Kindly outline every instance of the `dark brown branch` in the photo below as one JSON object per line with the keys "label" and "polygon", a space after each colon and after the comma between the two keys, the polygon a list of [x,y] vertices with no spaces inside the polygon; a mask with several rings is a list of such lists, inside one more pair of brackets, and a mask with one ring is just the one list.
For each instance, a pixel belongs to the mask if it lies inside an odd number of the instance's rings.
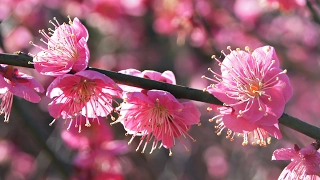
{"label": "dark brown branch", "polygon": [[[210,94],[201,90],[191,88],[183,86],[169,84],[161,82],[151,80],[137,77],[123,74],[111,71],[103,70],[95,68],[86,68],[89,70],[93,70],[101,73],[106,75],[114,80],[118,83],[147,89],[155,89],[167,91],[174,95],[177,98],[194,100],[208,103],[221,105],[223,103]],[[310,137],[316,139],[320,139],[320,130],[318,127],[311,125],[296,118],[291,116],[284,113],[279,119],[279,123],[283,124],[283,125],[293,129]],[[23,67],[33,68],[33,65],[29,63],[32,62],[32,57],[22,53],[14,55],[10,54],[0,54],[0,63],[3,64],[13,65]]]}

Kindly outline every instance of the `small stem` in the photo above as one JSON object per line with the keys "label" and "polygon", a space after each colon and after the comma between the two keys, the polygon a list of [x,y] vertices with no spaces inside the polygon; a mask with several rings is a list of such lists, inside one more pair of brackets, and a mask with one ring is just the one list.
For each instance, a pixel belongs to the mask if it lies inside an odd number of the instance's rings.
{"label": "small stem", "polygon": [[[187,99],[199,101],[213,104],[222,105],[222,102],[207,92],[200,90],[178,85],[174,85],[170,84],[137,77],[133,76],[105,70],[94,68],[88,68],[86,70],[93,70],[101,73],[106,75],[114,80],[118,83],[141,88],[146,89],[155,89],[167,91],[169,92],[177,98]],[[319,128],[302,121],[297,118],[291,116],[284,113],[279,119],[279,123],[283,124],[283,125],[293,129],[315,139],[320,139],[320,130]],[[12,54],[4,54],[0,53],[0,64],[5,64],[18,66],[23,67],[33,68],[33,64],[27,63],[32,61],[32,57],[22,53],[14,55]]]}

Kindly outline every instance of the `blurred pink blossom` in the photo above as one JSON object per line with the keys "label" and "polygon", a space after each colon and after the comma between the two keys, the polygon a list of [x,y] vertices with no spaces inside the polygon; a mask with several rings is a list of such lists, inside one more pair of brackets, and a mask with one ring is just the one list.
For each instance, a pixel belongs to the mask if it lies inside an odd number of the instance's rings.
{"label": "blurred pink blossom", "polygon": [[4,43],[6,51],[11,52],[13,52],[21,50],[26,48],[27,46],[28,48],[28,43],[31,39],[32,41],[32,34],[31,34],[29,29],[28,29],[24,26],[18,26],[14,28],[4,39]]}
{"label": "blurred pink blossom", "polygon": [[23,152],[17,152],[13,155],[11,165],[11,171],[18,173],[24,176],[25,177],[27,176],[36,170],[36,166],[37,167],[35,159],[30,155]]}
{"label": "blurred pink blossom", "polygon": [[[54,30],[50,29],[48,34],[43,30],[39,30],[40,34],[41,34],[46,38],[47,42],[41,39],[48,47],[46,48],[36,45],[32,41],[30,43],[42,50],[38,54],[33,56],[34,65],[36,70],[40,73],[45,75],[58,76],[73,71],[77,72],[83,70],[88,66],[88,62],[90,57],[90,53],[87,44],[88,37],[89,35],[87,30],[84,25],[80,22],[78,18],[74,18],[73,22],[69,17],[69,24],[61,24],[54,18],[55,23],[52,21],[49,22],[54,26]],[[50,36],[48,35],[53,34]]]}
{"label": "blurred pink blossom", "polygon": [[78,179],[106,180],[122,180],[124,179],[122,171],[122,167],[120,163],[114,153],[111,152],[106,150],[96,149],[91,149],[93,150],[85,151],[80,151],[75,157],[73,161],[74,166],[75,165],[76,169],[74,175],[71,179],[80,180]]}
{"label": "blurred pink blossom", "polygon": [[[81,133],[79,133],[77,128],[71,128],[68,130],[64,128],[63,129],[61,133],[61,136],[64,141],[70,148],[75,149],[86,149],[94,147],[100,147],[102,143],[107,142],[113,140],[112,129],[106,123],[104,118],[99,118],[99,120],[91,119],[93,120],[90,120],[91,127],[86,127],[82,129]],[[81,122],[83,126],[84,124],[85,126],[85,122]]]}
{"label": "blurred pink blossom", "polygon": [[276,55],[274,48],[270,46],[265,46],[256,49],[251,53],[248,47],[245,51],[239,50],[235,51],[230,50],[230,54],[224,56],[226,56],[222,63],[217,59],[216,59],[221,67],[221,75],[210,70],[214,75],[214,79],[204,77],[211,80],[216,83],[208,86],[207,91],[212,94],[220,100],[227,106],[232,107],[238,117],[242,117],[250,123],[254,123],[262,119],[270,119],[270,124],[264,124],[268,125],[274,124],[274,120],[280,117],[283,113],[285,104],[292,96],[292,88],[285,70],[280,69],[279,61]]}
{"label": "blurred pink blossom", "polygon": [[169,156],[173,155],[171,149],[175,144],[175,137],[184,144],[180,136],[189,137],[194,140],[187,132],[192,124],[198,124],[200,120],[200,113],[195,106],[195,105],[190,102],[179,103],[174,96],[167,92],[159,90],[150,90],[144,93],[142,92],[134,92],[127,94],[126,103],[122,105],[120,112],[121,112],[120,118],[113,123],[121,122],[124,126],[128,134],[132,134],[132,137],[129,143],[137,136],[141,136],[139,146],[138,144],[137,151],[142,144],[142,153],[144,152],[148,143],[152,141],[153,138],[151,153],[156,149],[160,140],[163,141],[161,145],[170,150]]}
{"label": "blurred pink blossom", "polygon": [[234,6],[234,12],[243,22],[250,23],[254,23],[260,16],[263,12],[263,8],[260,6],[259,5],[259,1],[255,0],[236,0]]}
{"label": "blurred pink blossom", "polygon": [[305,6],[306,2],[306,0],[264,0],[266,4],[272,7],[281,9],[282,10],[287,11],[295,9],[300,7]]}
{"label": "blurred pink blossom", "polygon": [[42,92],[45,90],[42,86],[37,80],[30,76],[26,74],[19,72],[18,69],[13,67],[14,66],[6,65],[0,65],[0,96],[1,100],[0,109],[2,115],[4,112],[4,121],[7,122],[9,121],[13,98],[13,95],[23,98],[28,101],[35,103],[38,103],[41,99],[40,97],[34,90],[38,92]]}
{"label": "blurred pink blossom", "polygon": [[298,179],[309,180],[316,180],[320,179],[320,154],[316,149],[316,148],[313,144],[308,146],[304,148],[300,148],[299,146],[295,144],[293,148],[284,148],[275,150],[272,157],[272,160],[291,160],[292,162],[283,170],[278,179],[281,180],[294,180]]}
{"label": "blurred pink blossom", "polygon": [[0,160],[0,164],[1,166],[6,165],[4,166],[9,165],[8,168],[8,172],[4,173],[2,171],[2,178],[4,174],[6,178],[7,179],[27,179],[35,172],[37,165],[37,164],[34,157],[24,152],[23,152],[10,141],[6,140],[0,140],[0,155],[1,153]]}
{"label": "blurred pink blossom", "polygon": [[64,119],[70,119],[70,123],[68,127],[69,130],[73,120],[77,121],[74,126],[79,127],[79,133],[81,130],[82,119],[86,120],[85,126],[91,126],[89,119],[90,117],[99,121],[98,117],[106,117],[113,109],[112,103],[114,97],[121,97],[122,90],[113,80],[106,76],[95,71],[87,70],[77,72],[75,75],[67,74],[57,77],[49,86],[47,90],[47,96],[55,99],[49,104],[48,108],[50,115],[55,118],[52,123],[57,119],[61,117]]}
{"label": "blurred pink blossom", "polygon": [[[153,5],[155,13],[155,19],[153,25],[154,30],[161,34],[177,34],[177,44],[182,46],[189,35],[190,35],[191,45],[198,47],[203,46],[207,39],[206,33],[201,23],[197,22],[194,16],[194,6],[192,1],[188,0],[183,0],[179,1],[175,0],[168,1],[164,0],[158,0],[154,1]],[[200,2],[195,4],[201,6]],[[202,1],[202,5],[206,4]]]}
{"label": "blurred pink blossom", "polygon": [[12,155],[14,151],[14,147],[12,143],[8,141],[4,140],[0,140],[0,164],[6,163],[6,162],[10,160]]}

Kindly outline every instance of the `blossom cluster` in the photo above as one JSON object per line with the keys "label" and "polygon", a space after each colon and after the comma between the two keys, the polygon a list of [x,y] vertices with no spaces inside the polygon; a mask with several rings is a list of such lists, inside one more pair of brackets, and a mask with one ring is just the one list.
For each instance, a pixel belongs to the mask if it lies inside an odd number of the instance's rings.
{"label": "blossom cluster", "polygon": [[[55,78],[47,89],[46,95],[54,100],[48,106],[49,113],[54,119],[51,125],[59,118],[70,121],[68,129],[74,126],[78,128],[78,132],[82,132],[82,124],[89,128],[94,120],[100,123],[100,118],[110,116],[115,119],[111,114],[115,108],[115,104],[120,104],[115,99],[124,99],[124,103],[117,108],[120,110],[119,119],[115,122],[121,122],[124,126],[128,134],[132,134],[134,137],[141,136],[141,141],[137,149],[145,142],[142,152],[144,152],[147,144],[153,140],[151,153],[157,147],[160,141],[162,146],[170,150],[170,156],[172,153],[171,149],[175,143],[175,139],[180,139],[181,136],[188,137],[195,141],[187,132],[193,124],[198,124],[200,120],[200,113],[195,106],[190,102],[185,102],[181,103],[172,95],[168,91],[152,90],[147,91],[142,89],[120,85],[120,86],[111,79],[105,75],[91,70],[86,70],[90,57],[90,52],[87,44],[88,38],[88,32],[84,25],[76,18],[72,21],[69,16],[69,23],[60,24],[55,17],[50,23],[55,27],[47,33],[43,30],[38,31],[46,40],[41,39],[48,47],[43,47],[32,43],[29,43],[42,50],[33,56],[33,62],[36,70],[40,73],[44,75],[54,76]],[[173,72],[169,71],[162,73],[151,71],[147,71],[141,72],[134,69],[127,69],[119,72],[172,84],[176,84],[176,80]]]}
{"label": "blossom cluster", "polygon": [[[190,151],[185,139],[196,141],[188,132],[192,125],[200,124],[200,112],[192,102],[179,102],[170,92],[154,89],[145,89],[118,84],[107,76],[96,71],[87,70],[90,58],[90,53],[88,45],[89,35],[88,31],[78,18],[71,20],[69,16],[69,23],[59,23],[56,18],[49,22],[54,28],[38,31],[44,38],[39,41],[44,43],[45,47],[29,42],[35,47],[41,51],[32,56],[35,69],[41,74],[55,78],[46,89],[46,96],[53,100],[48,104],[48,112],[54,119],[50,125],[62,118],[69,125],[62,133],[62,138],[70,148],[78,150],[73,162],[80,174],[75,173],[74,178],[82,177],[93,178],[90,169],[94,169],[97,177],[122,179],[120,164],[116,156],[127,151],[122,142],[114,141],[109,128],[104,119],[110,117],[113,121],[111,125],[121,123],[126,131],[126,135],[131,135],[130,144],[134,141],[135,137],[140,137],[136,150],[141,149],[141,153],[146,152],[147,146],[151,146],[150,154],[158,147],[163,147],[169,150],[169,156],[173,156],[172,149],[178,142],[188,151]],[[270,143],[271,139],[270,135],[278,139],[282,137],[277,120],[283,115],[285,105],[292,96],[292,88],[286,70],[282,70],[274,48],[270,45],[258,48],[252,51],[247,46],[244,51],[239,49],[233,50],[228,46],[229,54],[222,53],[224,57],[223,62],[213,56],[220,66],[221,74],[217,73],[210,68],[214,78],[202,76],[214,82],[209,86],[205,90],[221,101],[223,106],[211,105],[207,110],[219,113],[208,121],[217,122],[216,132],[219,136],[227,128],[227,138],[233,141],[235,136],[243,136],[242,146],[248,144],[264,146]],[[13,95],[18,96],[35,103],[40,102],[40,96],[33,91],[43,92],[44,88],[32,77],[20,72],[12,66],[0,65],[0,85],[1,111],[5,116],[5,122],[9,121]],[[278,179],[317,179],[320,174],[319,166],[320,162],[318,149],[314,144],[304,148],[299,148],[296,144],[294,149],[279,149],[274,152],[272,159],[277,160],[291,159],[291,163],[283,171]],[[134,69],[119,70],[120,73],[176,85],[176,78],[172,71],[157,72],[149,70],[141,71]],[[189,14],[185,14],[179,19],[170,17],[169,20],[177,22],[174,27],[178,29],[178,44],[183,44],[187,33],[191,33],[192,26],[196,27],[196,23],[191,21]],[[164,34],[172,31],[163,30]]]}

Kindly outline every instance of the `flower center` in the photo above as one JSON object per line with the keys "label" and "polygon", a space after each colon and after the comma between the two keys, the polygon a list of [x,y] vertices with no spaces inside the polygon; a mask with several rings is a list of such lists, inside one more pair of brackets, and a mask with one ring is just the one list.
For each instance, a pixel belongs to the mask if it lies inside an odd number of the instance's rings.
{"label": "flower center", "polygon": [[152,109],[152,114],[153,114],[155,118],[152,119],[156,122],[154,122],[156,126],[157,127],[161,127],[165,122],[165,121],[169,120],[167,121],[172,121],[173,118],[168,111],[168,110],[165,106],[159,105],[156,101],[157,105]]}
{"label": "flower center", "polygon": [[90,81],[85,80],[84,79],[78,87],[74,87],[73,89],[73,93],[78,94],[78,100],[77,98],[78,103],[87,102],[89,101],[91,97],[94,93],[94,91],[95,83]]}
{"label": "flower center", "polygon": [[250,86],[246,89],[248,90],[250,95],[253,96],[257,97],[262,95],[261,87],[262,83],[260,82],[258,83],[251,84],[247,85]]}

